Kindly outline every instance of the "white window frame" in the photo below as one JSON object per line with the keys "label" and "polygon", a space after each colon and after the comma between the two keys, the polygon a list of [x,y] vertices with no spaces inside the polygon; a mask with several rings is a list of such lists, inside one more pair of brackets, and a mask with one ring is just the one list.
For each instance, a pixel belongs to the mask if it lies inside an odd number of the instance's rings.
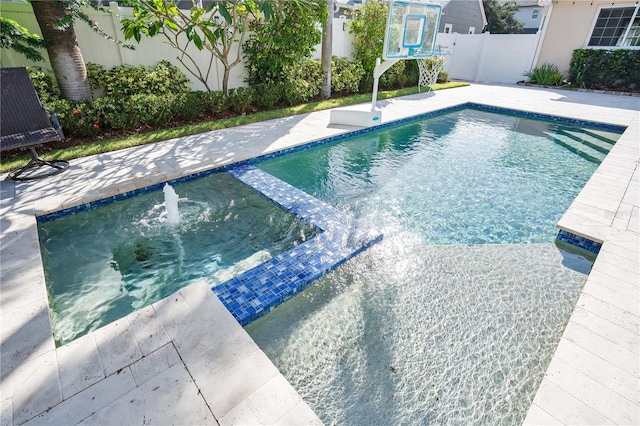
{"label": "white window frame", "polygon": [[453,25],[449,23],[445,23],[444,26],[444,33],[447,34],[448,34],[452,33]]}
{"label": "white window frame", "polygon": [[584,48],[589,49],[601,49],[605,50],[620,49],[640,50],[640,46],[590,46],[589,43],[599,17],[602,9],[626,8],[635,7],[635,10],[623,35],[621,38],[622,41],[626,40],[632,24],[637,16],[640,15],[640,5],[637,3],[629,3],[627,4],[623,4],[603,5],[599,6],[594,16],[593,21],[584,43]]}
{"label": "white window frame", "polygon": [[471,35],[475,34],[475,27],[471,26],[470,25],[468,32],[469,35]]}

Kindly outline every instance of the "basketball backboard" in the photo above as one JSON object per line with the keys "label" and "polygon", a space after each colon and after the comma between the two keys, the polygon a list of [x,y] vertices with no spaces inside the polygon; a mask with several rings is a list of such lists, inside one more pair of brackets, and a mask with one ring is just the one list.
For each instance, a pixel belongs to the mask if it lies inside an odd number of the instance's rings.
{"label": "basketball backboard", "polygon": [[392,1],[390,6],[386,30],[383,58],[387,60],[400,59],[415,59],[432,56],[436,53],[435,44],[441,13],[441,6],[436,4],[401,1]]}

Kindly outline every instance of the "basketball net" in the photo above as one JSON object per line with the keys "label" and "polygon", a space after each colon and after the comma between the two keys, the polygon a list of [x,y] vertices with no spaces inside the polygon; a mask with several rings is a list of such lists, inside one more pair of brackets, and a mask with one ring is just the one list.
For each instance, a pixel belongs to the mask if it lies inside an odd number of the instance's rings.
{"label": "basketball net", "polygon": [[418,90],[422,87],[434,85],[437,81],[438,76],[445,64],[445,56],[429,56],[431,57],[417,58],[418,68],[419,66],[419,73]]}

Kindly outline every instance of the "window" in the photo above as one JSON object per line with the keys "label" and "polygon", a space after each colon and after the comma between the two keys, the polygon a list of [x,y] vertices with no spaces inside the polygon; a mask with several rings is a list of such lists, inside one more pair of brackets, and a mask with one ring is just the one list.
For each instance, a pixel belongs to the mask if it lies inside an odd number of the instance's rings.
{"label": "window", "polygon": [[625,7],[615,7],[603,8],[600,10],[589,39],[587,46],[592,47],[640,47],[640,19],[639,12],[640,6],[627,6]]}
{"label": "window", "polygon": [[451,33],[452,31],[452,24],[446,23],[445,22],[444,29],[444,33],[447,34]]}
{"label": "window", "polygon": [[540,9],[533,9],[531,19],[534,20],[538,19],[539,15],[539,13]]}
{"label": "window", "polygon": [[469,28],[468,34],[475,34],[475,27],[472,26],[470,27]]}

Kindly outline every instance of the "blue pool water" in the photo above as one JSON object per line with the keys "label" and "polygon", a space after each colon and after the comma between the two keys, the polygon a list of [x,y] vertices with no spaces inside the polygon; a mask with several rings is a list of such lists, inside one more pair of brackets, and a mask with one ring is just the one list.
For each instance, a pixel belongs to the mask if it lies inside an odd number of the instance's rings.
{"label": "blue pool water", "polygon": [[579,295],[592,262],[560,249],[554,243],[555,225],[619,135],[606,131],[471,110],[465,110],[374,132],[262,162],[257,167],[373,225],[384,233],[383,241],[354,258],[298,296],[247,327],[248,332],[326,424],[355,425],[384,424],[521,424]]}
{"label": "blue pool water", "polygon": [[[556,235],[555,225],[619,135],[601,131],[583,129],[511,116],[472,110],[465,110],[352,138],[349,142],[326,145],[260,163],[260,168],[306,192],[383,229],[385,236],[397,231],[410,230],[414,238],[419,238],[426,244],[468,243],[473,244],[550,242]],[[576,141],[570,137],[583,137],[591,146]]]}

